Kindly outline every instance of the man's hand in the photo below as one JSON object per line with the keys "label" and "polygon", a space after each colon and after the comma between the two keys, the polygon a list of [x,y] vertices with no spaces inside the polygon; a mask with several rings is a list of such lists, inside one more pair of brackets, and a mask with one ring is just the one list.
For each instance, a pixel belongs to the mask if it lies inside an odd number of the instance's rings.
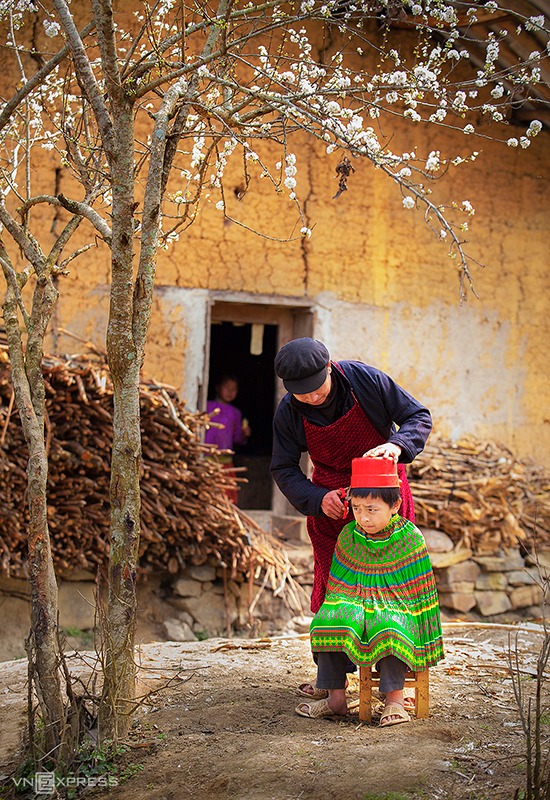
{"label": "man's hand", "polygon": [[333,519],[343,519],[345,512],[345,507],[343,501],[340,497],[339,490],[333,490],[324,495],[321,505],[322,510],[325,515]]}
{"label": "man's hand", "polygon": [[393,460],[396,464],[401,453],[401,448],[397,445],[388,442],[378,446],[364,453],[364,457],[381,457]]}

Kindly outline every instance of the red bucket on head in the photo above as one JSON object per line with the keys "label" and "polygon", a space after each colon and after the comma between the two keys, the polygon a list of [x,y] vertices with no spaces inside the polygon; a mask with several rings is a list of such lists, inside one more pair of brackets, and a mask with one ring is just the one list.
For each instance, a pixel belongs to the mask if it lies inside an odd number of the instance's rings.
{"label": "red bucket on head", "polygon": [[399,488],[400,485],[397,470],[397,465],[393,460],[385,458],[365,457],[352,459],[351,488],[383,488],[392,487]]}

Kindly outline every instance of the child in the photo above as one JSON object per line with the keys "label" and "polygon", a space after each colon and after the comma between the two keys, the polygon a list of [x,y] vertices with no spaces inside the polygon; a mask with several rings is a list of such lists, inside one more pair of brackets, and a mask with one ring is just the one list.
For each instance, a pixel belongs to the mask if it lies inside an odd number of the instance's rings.
{"label": "child", "polygon": [[[205,443],[215,446],[221,451],[233,451],[236,445],[245,445],[251,433],[247,420],[243,420],[240,410],[232,405],[238,393],[238,382],[235,376],[225,375],[220,378],[216,386],[216,399],[207,401],[207,413],[213,415],[212,420],[223,427],[212,426],[205,432]],[[233,470],[233,460],[231,452],[221,452],[215,455],[227,470]],[[233,503],[237,504],[237,490],[227,489],[226,494]]]}
{"label": "child", "polygon": [[357,665],[376,665],[380,675],[380,691],[385,697],[385,706],[379,722],[383,727],[409,721],[403,692],[406,669],[424,670],[444,658],[437,591],[429,557],[422,534],[412,522],[398,515],[400,500],[397,466],[391,459],[365,457],[353,459],[350,493],[351,505],[355,520],[344,527],[337,540],[324,603],[312,621],[310,629],[311,648],[318,666],[316,690],[328,690],[328,698],[299,704],[297,714],[312,718],[342,716],[347,713],[345,689],[346,673],[355,671]]}

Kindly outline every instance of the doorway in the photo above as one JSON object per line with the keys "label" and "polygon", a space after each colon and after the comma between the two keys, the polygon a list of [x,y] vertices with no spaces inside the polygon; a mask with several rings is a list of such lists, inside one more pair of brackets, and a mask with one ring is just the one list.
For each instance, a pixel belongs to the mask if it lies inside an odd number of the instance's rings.
{"label": "doorway", "polygon": [[[306,301],[302,305],[295,299],[289,305],[273,304],[271,298],[262,304],[258,296],[251,295],[248,303],[241,296],[237,302],[224,294],[212,300],[210,311],[208,369],[204,384],[208,389],[208,400],[215,396],[216,382],[221,375],[230,373],[238,378],[239,391],[234,403],[249,423],[251,435],[246,445],[235,448],[234,464],[247,468],[243,475],[248,482],[241,484],[238,505],[245,510],[272,511],[278,514],[296,513],[275,485],[269,471],[272,448],[272,426],[274,409],[285,392],[282,382],[274,374],[274,358],[279,348],[293,338],[313,335],[313,314],[310,303]],[[201,407],[206,407],[206,396]]]}
{"label": "doorway", "polygon": [[232,375],[238,380],[239,390],[234,403],[250,426],[251,434],[245,445],[235,447],[234,466],[247,468],[243,475],[248,482],[241,484],[238,503],[240,508],[260,510],[271,508],[272,489],[269,468],[272,445],[272,426],[275,385],[273,363],[277,348],[277,326],[243,322],[221,321],[212,323],[210,335],[210,359],[208,399],[214,399],[218,379],[224,375]]}

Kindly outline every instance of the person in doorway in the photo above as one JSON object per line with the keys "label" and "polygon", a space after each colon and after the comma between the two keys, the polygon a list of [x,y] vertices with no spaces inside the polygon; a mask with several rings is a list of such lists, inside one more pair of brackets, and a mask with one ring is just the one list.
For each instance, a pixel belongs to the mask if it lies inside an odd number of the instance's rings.
{"label": "person in doorway", "polygon": [[[238,393],[239,387],[237,378],[233,375],[223,375],[216,384],[216,395],[215,399],[207,401],[207,413],[211,415],[215,425],[208,428],[205,434],[205,442],[221,451],[216,454],[217,460],[221,462],[228,473],[234,476],[233,452],[236,445],[245,445],[252,433],[247,420],[242,418],[241,411],[233,405]],[[238,496],[238,490],[226,488],[226,494],[233,503],[237,504]]]}
{"label": "person in doorway", "polygon": [[[359,361],[331,361],[329,351],[321,341],[306,337],[290,341],[281,348],[275,357],[275,370],[287,390],[276,410],[273,423],[273,449],[270,469],[275,482],[292,505],[307,517],[307,530],[312,543],[314,560],[314,580],[310,610],[317,613],[323,601],[335,543],[342,528],[352,517],[346,515],[341,489],[350,485],[352,459],[365,455],[390,458],[398,464],[398,473],[401,481],[402,515],[414,522],[414,506],[404,466],[422,451],[432,427],[430,412],[386,374]],[[299,465],[303,452],[308,452],[314,468],[311,479],[307,478]],[[316,689],[310,684],[301,684],[298,693],[316,697]]]}
{"label": "person in doorway", "polygon": [[357,665],[376,665],[380,675],[380,691],[386,702],[380,717],[382,727],[409,721],[403,690],[407,669],[422,671],[434,665],[444,657],[438,595],[430,560],[422,534],[414,524],[398,514],[401,500],[397,467],[392,459],[367,457],[353,459],[349,494],[354,520],[343,528],[337,540],[324,601],[310,625],[311,648],[318,668],[316,688],[327,693],[327,698],[300,703],[295,710],[299,715],[314,718],[342,716],[347,713],[345,686],[347,673],[355,671]]}

